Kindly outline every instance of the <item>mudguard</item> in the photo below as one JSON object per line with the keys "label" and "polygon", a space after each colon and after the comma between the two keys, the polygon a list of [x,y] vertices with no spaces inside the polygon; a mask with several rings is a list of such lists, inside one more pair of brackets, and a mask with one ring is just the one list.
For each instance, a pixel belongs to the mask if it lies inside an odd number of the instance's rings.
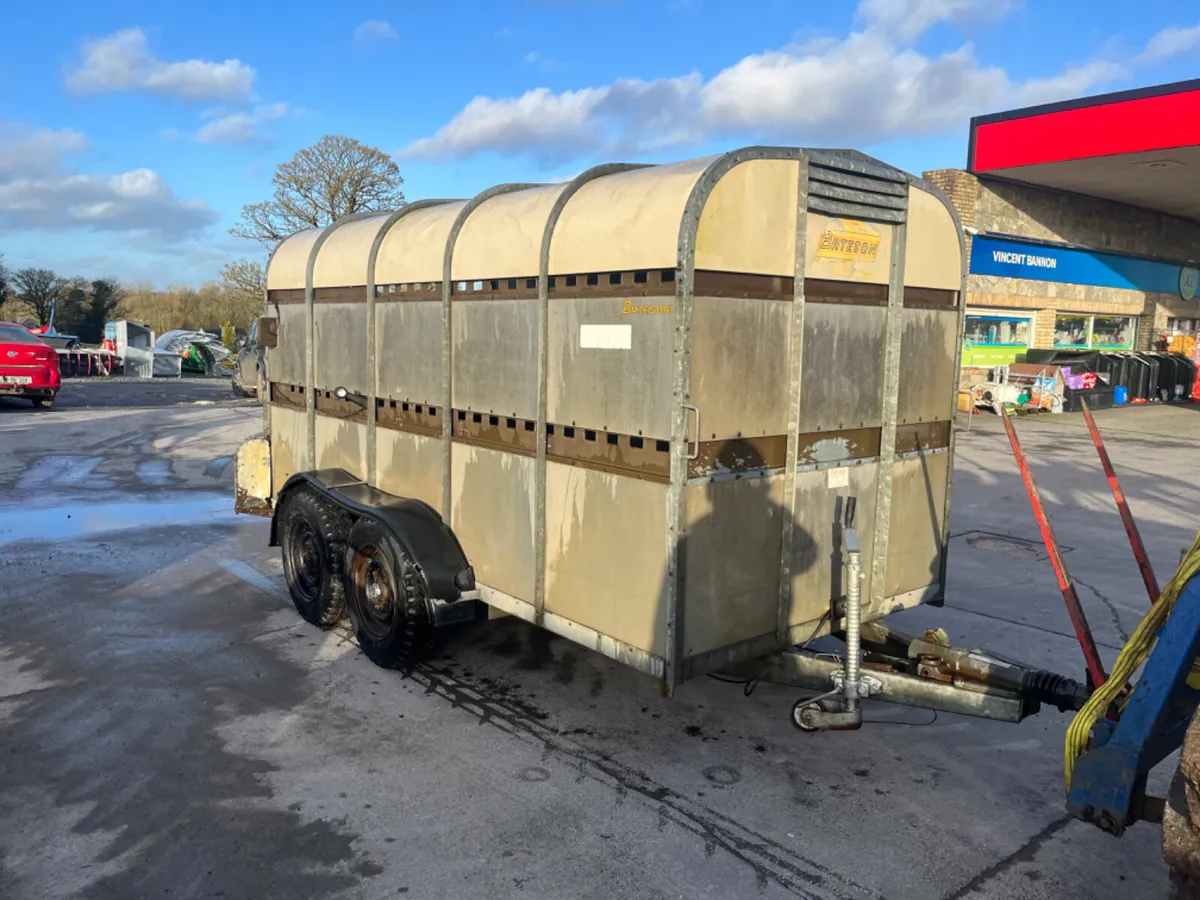
{"label": "mudguard", "polygon": [[301,486],[314,490],[354,515],[370,517],[387,527],[418,566],[425,581],[426,595],[430,600],[454,603],[476,588],[473,570],[451,528],[445,524],[438,512],[422,501],[394,496],[374,488],[342,469],[324,469],[298,473],[290,477],[278,494],[271,523],[270,546],[277,546],[277,516],[289,491]]}

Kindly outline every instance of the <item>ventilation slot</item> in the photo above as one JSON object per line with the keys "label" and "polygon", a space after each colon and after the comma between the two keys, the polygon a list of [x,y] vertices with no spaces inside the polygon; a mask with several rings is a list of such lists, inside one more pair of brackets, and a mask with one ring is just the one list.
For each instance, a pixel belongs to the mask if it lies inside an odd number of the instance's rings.
{"label": "ventilation slot", "polygon": [[846,216],[901,225],[906,219],[908,195],[908,181],[901,173],[873,162],[859,161],[849,157],[831,156],[821,162],[813,161],[810,165],[809,198],[808,206],[811,211],[833,216]]}

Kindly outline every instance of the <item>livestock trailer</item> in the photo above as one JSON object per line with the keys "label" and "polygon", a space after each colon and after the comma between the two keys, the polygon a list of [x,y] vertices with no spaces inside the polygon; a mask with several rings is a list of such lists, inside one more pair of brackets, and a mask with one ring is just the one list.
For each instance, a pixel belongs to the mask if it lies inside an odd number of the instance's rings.
{"label": "livestock trailer", "polygon": [[[467,200],[422,200],[390,213],[359,214],[288,238],[272,253],[259,340],[266,349],[265,437],[243,446],[237,464],[238,510],[269,515],[296,606],[310,621],[329,626],[346,606],[364,651],[382,665],[410,665],[439,625],[499,612],[519,617],[657,678],[668,693],[687,679],[772,655],[818,634],[845,631],[848,597],[864,623],[943,597],[964,295],[964,236],[950,203],[932,185],[856,152],[756,147],[670,165],[602,165],[561,184],[503,184]],[[862,574],[847,575],[846,525],[853,524]]]}

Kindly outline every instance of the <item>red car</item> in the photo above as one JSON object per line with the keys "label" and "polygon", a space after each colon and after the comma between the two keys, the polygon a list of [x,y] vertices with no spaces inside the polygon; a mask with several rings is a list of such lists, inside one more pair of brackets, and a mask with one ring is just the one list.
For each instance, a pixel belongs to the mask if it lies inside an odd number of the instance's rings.
{"label": "red car", "polygon": [[0,321],[0,396],[20,396],[29,399],[36,408],[48,409],[52,407],[57,393],[62,385],[57,352],[22,325]]}

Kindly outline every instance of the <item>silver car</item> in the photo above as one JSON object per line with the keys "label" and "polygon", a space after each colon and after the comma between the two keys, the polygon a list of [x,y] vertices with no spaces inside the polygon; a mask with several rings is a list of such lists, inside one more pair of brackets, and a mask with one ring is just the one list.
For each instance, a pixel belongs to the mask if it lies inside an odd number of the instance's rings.
{"label": "silver car", "polygon": [[256,319],[238,350],[232,375],[232,390],[238,397],[261,397],[264,366],[264,349],[258,345],[257,335],[258,323]]}

